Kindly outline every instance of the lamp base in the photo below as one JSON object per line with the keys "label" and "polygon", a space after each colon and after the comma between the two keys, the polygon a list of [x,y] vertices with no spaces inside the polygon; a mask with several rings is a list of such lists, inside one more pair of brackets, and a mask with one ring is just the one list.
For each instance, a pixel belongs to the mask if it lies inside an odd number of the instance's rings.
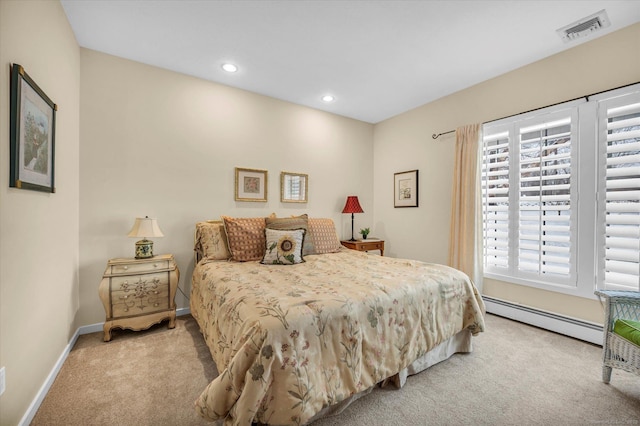
{"label": "lamp base", "polygon": [[146,239],[135,242],[136,247],[135,252],[135,259],[142,259],[149,258],[153,257],[153,242]]}

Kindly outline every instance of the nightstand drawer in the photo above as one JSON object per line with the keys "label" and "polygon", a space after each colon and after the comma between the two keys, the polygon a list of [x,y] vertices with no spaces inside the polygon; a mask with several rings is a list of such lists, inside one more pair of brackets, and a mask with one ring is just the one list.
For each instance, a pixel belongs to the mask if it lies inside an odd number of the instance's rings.
{"label": "nightstand drawer", "polygon": [[362,242],[361,245],[362,249],[366,251],[367,250],[377,250],[384,249],[384,243],[382,242]]}
{"label": "nightstand drawer", "polygon": [[110,266],[109,274],[133,274],[143,272],[150,272],[155,270],[159,270],[168,269],[170,265],[168,260],[159,259],[147,262],[120,264],[114,264]]}
{"label": "nightstand drawer", "polygon": [[128,277],[111,277],[111,292],[112,314],[114,318],[119,317],[148,314],[169,309],[169,281],[168,272],[151,274]]}

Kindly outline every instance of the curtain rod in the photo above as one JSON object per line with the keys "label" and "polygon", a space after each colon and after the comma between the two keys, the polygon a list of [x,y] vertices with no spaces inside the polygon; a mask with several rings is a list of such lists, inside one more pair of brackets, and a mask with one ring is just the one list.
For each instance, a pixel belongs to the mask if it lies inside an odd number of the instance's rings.
{"label": "curtain rod", "polygon": [[[621,86],[581,96],[571,99],[559,102],[549,105],[514,114],[509,115],[499,118],[487,121],[481,124],[485,124],[511,117],[532,112],[546,108],[585,98],[588,103],[590,97],[594,96],[611,91],[628,87],[635,85],[640,83],[640,82],[636,82]],[[443,135],[449,134],[455,132],[455,130],[451,130],[449,131],[436,134],[432,134],[432,139],[436,139]]]}

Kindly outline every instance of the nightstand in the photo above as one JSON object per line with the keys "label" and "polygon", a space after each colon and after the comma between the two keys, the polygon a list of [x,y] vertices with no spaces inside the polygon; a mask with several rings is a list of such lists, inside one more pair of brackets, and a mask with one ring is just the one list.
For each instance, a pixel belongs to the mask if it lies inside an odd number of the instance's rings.
{"label": "nightstand", "polygon": [[130,329],[136,331],[146,329],[164,320],[169,318],[169,328],[174,328],[176,315],[175,296],[179,278],[179,271],[172,255],[160,255],[145,259],[120,258],[109,260],[99,287],[99,294],[105,309],[106,315],[104,326],[104,341],[111,341],[111,328]]}
{"label": "nightstand", "polygon": [[341,242],[342,245],[350,249],[361,251],[379,250],[381,255],[384,256],[384,240],[362,240],[350,241],[346,240]]}

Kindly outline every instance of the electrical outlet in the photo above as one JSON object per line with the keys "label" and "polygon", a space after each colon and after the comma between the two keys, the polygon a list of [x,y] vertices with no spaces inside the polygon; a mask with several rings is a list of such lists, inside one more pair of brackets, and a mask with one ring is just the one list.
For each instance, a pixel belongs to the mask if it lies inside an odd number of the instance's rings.
{"label": "electrical outlet", "polygon": [[5,367],[1,367],[3,368],[0,368],[0,395],[2,395],[4,393],[5,389]]}

